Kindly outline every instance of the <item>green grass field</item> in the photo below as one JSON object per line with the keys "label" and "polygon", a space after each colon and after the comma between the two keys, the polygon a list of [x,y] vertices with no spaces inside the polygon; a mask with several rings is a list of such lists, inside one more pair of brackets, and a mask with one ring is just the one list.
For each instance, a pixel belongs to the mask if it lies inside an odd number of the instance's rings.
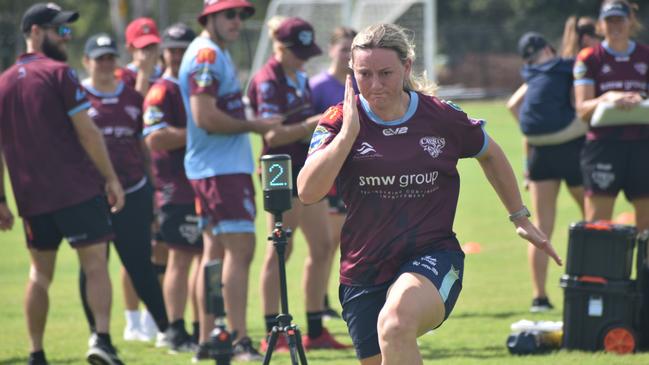
{"label": "green grass field", "polygon": [[[622,356],[594,353],[559,351],[551,354],[520,357],[510,356],[505,346],[510,324],[524,318],[535,320],[561,320],[563,294],[557,283],[564,268],[550,265],[548,288],[550,297],[557,309],[545,314],[529,314],[528,309],[531,300],[530,277],[527,266],[526,243],[517,237],[504,209],[475,161],[467,160],[460,163],[462,182],[460,199],[454,228],[461,243],[473,241],[482,244],[482,253],[467,255],[463,291],[452,315],[440,329],[419,339],[420,347],[426,364],[621,364],[649,364],[649,354]],[[87,344],[88,334],[77,291],[78,263],[74,253],[66,243],[59,251],[55,278],[50,290],[50,309],[45,341],[48,358],[52,364],[82,364]],[[19,220],[10,233],[0,233],[0,240],[3,253],[0,257],[0,365],[26,363],[28,343],[22,306],[25,282],[28,274],[28,256],[22,233],[22,225]],[[123,360],[130,364],[188,364],[191,355],[167,355],[165,351],[154,348],[152,344],[126,343],[120,339],[124,324],[123,305],[118,279],[118,260],[111,254],[111,272],[114,285],[112,335]],[[502,146],[519,177],[522,166],[520,134],[502,101],[462,103],[462,107],[472,116],[487,119],[487,132]],[[250,288],[248,322],[253,340],[260,341],[264,331],[259,299],[258,278],[266,234],[262,212],[257,219],[258,241]],[[287,267],[291,311],[297,324],[303,327],[306,323],[300,286],[302,265],[306,247],[302,237],[298,232],[295,251]],[[554,245],[565,261],[568,223],[579,219],[578,209],[563,188],[559,199]],[[310,364],[356,364],[354,352],[315,351],[307,353]],[[335,320],[325,323],[344,342],[350,343],[344,322]],[[329,293],[337,306],[337,277],[331,282]],[[290,364],[287,355],[274,355],[273,364]],[[630,210],[629,205],[620,199],[615,214]],[[259,210],[264,207],[257,193]],[[529,198],[524,192],[524,199],[529,202]]]}

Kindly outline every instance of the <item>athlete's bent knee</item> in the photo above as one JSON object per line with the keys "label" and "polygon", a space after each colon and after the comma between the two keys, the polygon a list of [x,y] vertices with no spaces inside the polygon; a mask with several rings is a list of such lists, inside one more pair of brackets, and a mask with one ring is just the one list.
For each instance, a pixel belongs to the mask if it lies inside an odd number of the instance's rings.
{"label": "athlete's bent knee", "polygon": [[35,286],[39,287],[45,291],[48,291],[51,281],[49,277],[43,273],[38,271],[34,266],[30,266],[29,281]]}

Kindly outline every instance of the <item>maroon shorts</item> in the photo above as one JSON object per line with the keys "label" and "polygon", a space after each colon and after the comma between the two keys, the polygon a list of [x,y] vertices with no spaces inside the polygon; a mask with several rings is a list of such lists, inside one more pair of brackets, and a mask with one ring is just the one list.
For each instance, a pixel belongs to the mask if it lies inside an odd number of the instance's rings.
{"label": "maroon shorts", "polygon": [[64,237],[72,247],[80,247],[88,245],[107,242],[114,237],[108,205],[104,196],[97,196],[86,201],[48,213],[23,218],[24,227],[28,248],[39,250],[57,250]]}
{"label": "maroon shorts", "polygon": [[196,195],[196,212],[202,219],[201,228],[211,227],[213,235],[228,233],[255,233],[255,221],[256,210],[254,196],[254,189],[251,175],[245,174],[234,174],[217,176],[190,181]]}

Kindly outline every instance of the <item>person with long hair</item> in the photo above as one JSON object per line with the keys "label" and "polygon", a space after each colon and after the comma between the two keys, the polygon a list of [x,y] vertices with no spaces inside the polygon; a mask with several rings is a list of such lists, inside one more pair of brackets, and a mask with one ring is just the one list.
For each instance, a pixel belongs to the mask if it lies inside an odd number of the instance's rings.
{"label": "person with long hair", "polygon": [[464,255],[452,229],[459,193],[459,177],[456,165],[460,158],[476,158],[509,214],[509,219],[520,236],[541,248],[559,263],[559,258],[545,235],[529,221],[529,212],[523,204],[513,171],[502,150],[485,132],[483,120],[469,118],[457,105],[432,96],[432,85],[413,74],[414,50],[404,28],[391,24],[377,24],[364,29],[353,40],[350,64],[360,91],[358,97],[353,94],[351,76],[347,76],[344,102],[327,110],[314,131],[307,160],[297,179],[299,196],[306,205],[317,202],[326,195],[337,176],[340,181],[343,198],[349,210],[341,235],[340,298],[346,322],[361,364],[423,364],[416,338],[433,329],[439,327],[451,313],[462,286]]}
{"label": "person with long hair", "polygon": [[[323,52],[315,42],[315,33],[312,26],[301,18],[274,17],[269,22],[269,31],[273,41],[273,53],[267,62],[252,78],[248,95],[252,107],[258,117],[285,116],[283,124],[268,131],[263,137],[264,146],[261,154],[288,154],[291,158],[294,180],[303,165],[308,151],[308,140],[319,119],[311,103],[311,91],[303,67],[307,60]],[[297,197],[297,184],[294,183],[292,208],[282,214],[287,228],[293,230],[300,228],[304,234],[308,245],[308,253],[304,265],[303,288],[305,295],[307,322],[307,333],[302,341],[306,350],[318,348],[343,349],[347,347],[335,340],[322,323],[324,296],[326,292],[327,265],[333,252],[334,241],[328,229],[328,206],[325,200],[311,205],[303,205]],[[278,259],[273,245],[268,243],[260,278],[263,309],[267,333],[277,324],[280,296]],[[280,336],[276,348],[279,352],[289,350],[285,336]],[[273,215],[269,213],[267,217],[268,232],[272,231],[275,223]],[[289,257],[293,246],[293,239],[289,239],[285,256]],[[268,344],[265,338],[261,346],[262,351],[266,351]]]}
{"label": "person with long hair", "polygon": [[[571,86],[573,79],[571,70],[577,50],[597,44],[599,40],[595,33],[594,22],[591,18],[570,16],[565,23],[560,55],[544,37],[537,33],[528,33],[521,38],[519,44],[519,53],[525,62],[521,74],[525,82],[509,99],[507,105],[522,131],[525,160],[525,188],[530,191],[535,224],[551,239],[553,232],[557,209],[556,205],[561,182],[565,180],[568,190],[583,214],[583,187],[579,164],[579,159],[587,127],[574,113],[574,94]],[[530,308],[530,312],[543,312],[554,308],[548,297],[546,290],[548,259],[546,255],[531,243],[528,247],[528,260],[532,281],[532,302]]]}

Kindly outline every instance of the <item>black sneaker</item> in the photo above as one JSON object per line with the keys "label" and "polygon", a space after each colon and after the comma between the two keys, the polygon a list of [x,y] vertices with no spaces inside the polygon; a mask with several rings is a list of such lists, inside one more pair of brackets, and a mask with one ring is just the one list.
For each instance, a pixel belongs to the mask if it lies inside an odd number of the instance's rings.
{"label": "black sneaker", "polygon": [[259,361],[263,360],[263,356],[253,347],[251,339],[249,337],[245,337],[237,341],[233,346],[233,360],[238,361]]}
{"label": "black sneaker", "polygon": [[110,343],[108,343],[97,336],[98,335],[93,334],[89,342],[89,349],[86,355],[86,358],[89,364],[96,365],[125,365],[119,358],[117,354],[117,351],[114,346]]}
{"label": "black sneaker", "polygon": [[192,363],[196,363],[203,360],[212,360],[211,353],[210,344],[208,343],[202,343],[197,346],[197,350],[192,358]]}
{"label": "black sneaker", "polygon": [[49,364],[46,359],[44,351],[40,350],[42,351],[34,352],[30,353],[28,360],[28,365],[49,365]]}
{"label": "black sneaker", "polygon": [[530,308],[530,312],[535,313],[546,312],[551,310],[555,307],[552,305],[547,297],[544,298],[534,298],[532,302],[532,304]]}
{"label": "black sneaker", "polygon": [[322,318],[325,320],[337,319],[341,319],[341,315],[335,310],[332,308],[328,307],[323,311]]}
{"label": "black sneaker", "polygon": [[194,344],[191,337],[184,328],[175,329],[170,326],[166,333],[166,335],[170,350],[169,351],[170,353],[189,352],[196,352],[198,349],[198,345]]}

